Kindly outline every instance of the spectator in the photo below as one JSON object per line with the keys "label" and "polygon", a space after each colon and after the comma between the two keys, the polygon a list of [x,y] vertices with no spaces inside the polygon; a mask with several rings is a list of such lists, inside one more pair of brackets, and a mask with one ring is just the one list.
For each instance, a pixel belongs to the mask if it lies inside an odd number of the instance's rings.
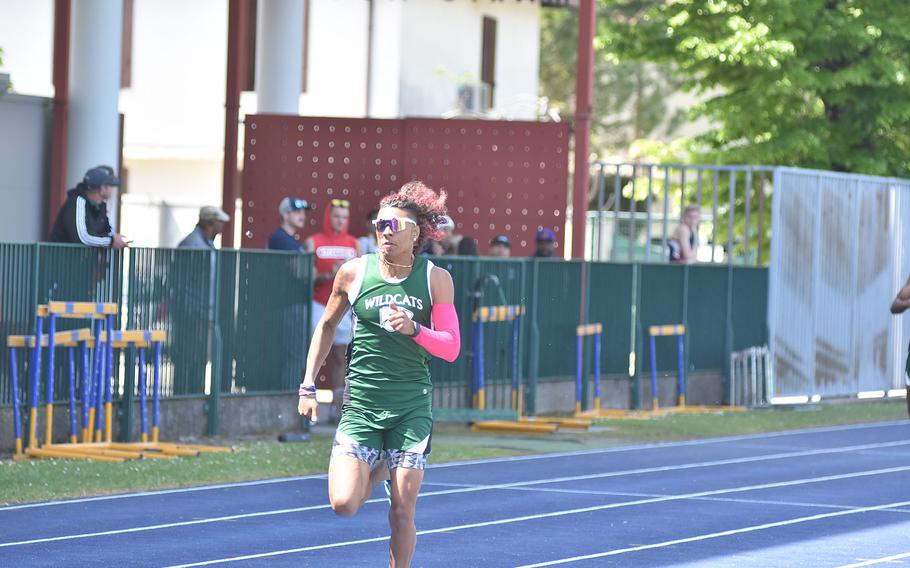
{"label": "spectator", "polygon": [[459,241],[456,252],[458,256],[479,256],[479,250],[477,240],[469,236],[464,236]]}
{"label": "spectator", "polygon": [[129,243],[122,235],[114,233],[107,214],[106,201],[111,197],[114,187],[119,187],[120,181],[114,174],[113,169],[107,166],[97,166],[87,171],[81,182],[67,192],[67,199],[58,214],[49,237],[49,242],[83,244],[87,246],[101,247],[124,248]]}
{"label": "spectator", "polygon": [[675,230],[668,243],[670,250],[670,261],[674,263],[693,263],[697,261],[697,253],[698,245],[697,230],[701,214],[699,205],[690,204],[684,208],[681,223]]}
{"label": "spectator", "polygon": [[222,209],[214,206],[203,206],[199,212],[199,220],[194,230],[188,235],[178,244],[178,248],[207,249],[215,250],[214,239],[223,229],[225,223],[231,219]]}
{"label": "spectator", "polygon": [[372,222],[378,216],[379,208],[375,207],[370,210],[366,218],[365,228],[366,232],[365,236],[361,237],[357,239],[361,254],[368,254],[378,252],[378,245],[374,228]]}
{"label": "spectator", "polygon": [[458,245],[463,237],[455,233],[456,226],[454,220],[446,214],[438,228],[442,230],[442,236],[439,241],[442,246],[444,255],[454,255],[458,254],[457,251]]}
{"label": "spectator", "polygon": [[[348,200],[340,199],[332,199],[325,211],[321,232],[307,238],[305,242],[306,251],[315,253],[315,262],[316,276],[313,294],[312,324],[314,332],[316,324],[320,321],[332,292],[336,273],[346,261],[360,256],[359,246],[356,239],[347,233],[350,213]],[[352,318],[349,309],[336,329],[329,359],[328,380],[334,393],[333,403],[330,409],[330,420],[337,422],[344,388],[345,354],[353,334]]]}
{"label": "spectator", "polygon": [[[305,362],[305,342],[308,305],[303,303],[293,303],[282,307],[272,316],[275,321],[281,321],[282,327],[281,351],[277,356],[282,362],[282,381],[301,380]],[[271,250],[280,250],[304,253],[305,249],[303,243],[297,238],[298,232],[304,228],[306,220],[306,212],[311,209],[310,204],[304,199],[285,197],[280,202],[278,208],[280,219],[280,226],[268,237],[267,248]],[[310,285],[309,278],[298,272],[300,264],[291,264],[286,274],[281,276],[286,280],[287,285],[297,290],[307,289]]]}
{"label": "spectator", "polygon": [[533,257],[549,258],[554,257],[556,237],[554,231],[548,228],[540,228],[536,234],[536,249]]}
{"label": "spectator", "polygon": [[303,244],[297,239],[298,232],[304,228],[306,220],[306,211],[310,209],[309,203],[303,199],[286,197],[281,200],[278,208],[280,219],[280,225],[269,237],[267,243],[267,249],[274,250],[284,250],[301,252],[305,251]]}
{"label": "spectator", "polygon": [[425,255],[437,256],[450,255],[457,255],[457,246],[461,238],[460,236],[454,233],[455,228],[455,224],[452,218],[445,214],[437,227],[441,234],[438,240],[428,240],[426,245],[420,254]]}
{"label": "spectator", "polygon": [[[890,310],[892,314],[897,315],[904,313],[910,306],[910,279],[909,279],[898,292],[891,305]],[[910,351],[908,351],[907,360],[906,359],[904,380],[908,395],[907,398],[907,404],[908,414],[910,414]]]}
{"label": "spectator", "polygon": [[490,241],[489,256],[498,257],[511,257],[511,242],[507,235],[497,235]]}

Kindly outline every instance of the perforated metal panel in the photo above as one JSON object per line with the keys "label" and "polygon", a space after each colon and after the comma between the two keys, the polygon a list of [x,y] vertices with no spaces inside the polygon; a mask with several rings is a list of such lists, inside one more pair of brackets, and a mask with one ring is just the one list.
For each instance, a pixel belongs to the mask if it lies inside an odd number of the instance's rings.
{"label": "perforated metal panel", "polygon": [[386,194],[415,178],[449,194],[448,207],[457,227],[456,232],[477,239],[483,255],[492,236],[505,233],[513,242],[513,256],[531,255],[534,249],[534,233],[542,226],[554,230],[561,247],[566,201],[568,134],[565,124],[549,123],[419,119],[389,120],[298,117],[277,115],[249,115],[247,121],[243,184],[243,246],[261,248],[278,223],[277,205],[284,196],[302,197],[315,203],[317,209],[309,216],[304,237],[320,229],[323,209],[332,197],[347,199],[351,202],[351,233],[362,237],[367,213]]}
{"label": "perforated metal panel", "polygon": [[865,392],[903,387],[905,346],[910,324],[906,317],[896,318],[889,313],[888,306],[910,270],[910,258],[904,245],[906,227],[910,220],[910,210],[907,206],[910,185],[906,180],[785,168],[780,168],[776,174],[768,322],[777,396],[804,395],[841,396]]}

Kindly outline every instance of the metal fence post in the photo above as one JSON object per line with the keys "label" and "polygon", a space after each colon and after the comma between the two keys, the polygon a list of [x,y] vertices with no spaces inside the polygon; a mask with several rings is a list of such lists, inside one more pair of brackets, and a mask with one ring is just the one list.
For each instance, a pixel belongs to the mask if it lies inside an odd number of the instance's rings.
{"label": "metal fence post", "polygon": [[211,374],[210,391],[207,403],[207,413],[208,435],[214,437],[219,434],[219,411],[221,382],[220,369],[221,336],[218,324],[218,296],[221,288],[219,276],[220,256],[219,251],[210,251],[210,278],[208,312],[209,326],[208,324],[209,338],[208,361],[211,367]]}
{"label": "metal fence post", "polygon": [[529,340],[528,391],[526,405],[528,415],[534,415],[536,411],[536,393],[539,369],[540,331],[538,325],[538,304],[539,288],[538,281],[539,275],[538,271],[539,261],[535,259],[530,261],[532,265],[532,277],[530,298],[530,327]]}

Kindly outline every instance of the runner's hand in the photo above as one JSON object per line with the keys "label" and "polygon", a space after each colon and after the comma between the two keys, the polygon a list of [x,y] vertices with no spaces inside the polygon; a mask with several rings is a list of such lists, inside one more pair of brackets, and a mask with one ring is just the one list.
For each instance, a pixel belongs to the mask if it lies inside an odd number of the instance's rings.
{"label": "runner's hand", "polygon": [[391,314],[388,321],[394,330],[404,335],[410,336],[417,332],[413,322],[405,311],[392,302],[389,307],[392,313]]}
{"label": "runner's hand", "polygon": [[318,422],[317,416],[318,404],[315,397],[299,397],[298,406],[298,412],[301,416],[305,416],[314,424]]}

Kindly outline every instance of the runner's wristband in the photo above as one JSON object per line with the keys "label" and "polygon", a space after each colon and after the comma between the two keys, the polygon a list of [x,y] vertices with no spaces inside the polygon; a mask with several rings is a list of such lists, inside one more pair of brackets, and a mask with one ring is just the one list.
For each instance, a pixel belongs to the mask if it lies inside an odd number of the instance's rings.
{"label": "runner's wristband", "polygon": [[414,333],[409,337],[415,338],[419,335],[421,331],[421,327],[419,323],[415,321],[416,322],[413,322],[415,329]]}

